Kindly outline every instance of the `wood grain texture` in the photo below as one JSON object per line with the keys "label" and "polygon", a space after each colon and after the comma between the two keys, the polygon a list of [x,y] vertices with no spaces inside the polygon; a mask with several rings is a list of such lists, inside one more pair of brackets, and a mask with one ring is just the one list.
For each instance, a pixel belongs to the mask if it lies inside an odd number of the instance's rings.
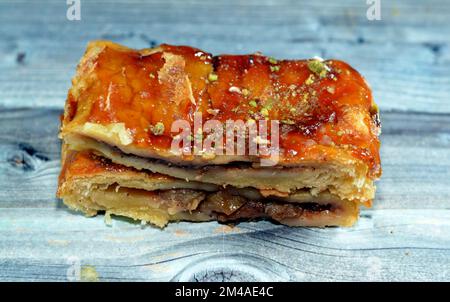
{"label": "wood grain texture", "polygon": [[327,229],[292,228],[275,225],[269,222],[243,223],[231,228],[214,223],[178,223],[169,225],[164,231],[115,219],[111,227],[106,227],[102,217],[86,218],[61,209],[3,209],[0,213],[0,280],[68,280],[74,263],[95,268],[100,280],[146,280],[159,281],[163,280],[200,281],[205,280],[228,281],[252,280],[259,281],[283,281],[296,280],[300,281],[407,280],[448,280],[450,269],[449,210],[379,210],[363,214],[356,228],[348,229],[331,228]]}
{"label": "wood grain texture", "polygon": [[88,41],[95,39],[109,39],[133,47],[149,47],[161,43],[185,44],[199,47],[214,53],[245,53],[258,51],[281,58],[307,58],[317,55],[327,58],[337,58],[347,61],[364,75],[373,88],[375,98],[383,110],[437,112],[450,112],[450,106],[446,100],[450,92],[450,28],[449,24],[450,2],[441,0],[382,1],[382,21],[368,21],[366,17],[367,4],[362,0],[338,1],[255,0],[203,1],[192,0],[182,1],[124,1],[82,1],[81,21],[67,21],[65,1],[28,1],[2,0],[0,5],[0,101],[9,107],[26,106],[53,107],[61,108],[76,65],[83,52]]}
{"label": "wood grain texture", "polygon": [[[222,281],[261,280],[334,281],[338,280],[389,281],[450,280],[450,106],[447,98],[450,93],[450,2],[442,0],[382,1],[382,21],[369,22],[366,18],[367,1],[228,0],[224,1],[176,0],[163,1],[82,0],[82,21],[72,23],[66,19],[66,2],[57,0],[41,1],[1,0],[0,9],[0,281],[60,281],[89,279],[85,271],[96,271],[100,280],[163,280]],[[348,61],[366,77],[382,110],[383,131],[381,156],[384,171],[373,209],[364,210],[357,225],[347,229],[290,228],[268,222],[242,223],[233,228],[216,223],[175,223],[161,230],[115,216],[112,226],[106,226],[102,216],[87,218],[66,208],[55,196],[57,176],[60,169],[60,144],[57,138],[59,119],[71,77],[88,41],[93,39],[110,39],[137,48],[153,46],[163,42],[196,46],[214,53],[246,53],[258,50],[280,58],[306,58],[316,55]]]}

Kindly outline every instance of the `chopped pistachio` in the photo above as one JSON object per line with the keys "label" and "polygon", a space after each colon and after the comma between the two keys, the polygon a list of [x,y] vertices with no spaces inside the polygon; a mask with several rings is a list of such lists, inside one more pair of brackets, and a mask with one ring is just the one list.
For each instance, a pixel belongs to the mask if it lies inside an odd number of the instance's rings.
{"label": "chopped pistachio", "polygon": [[153,79],[155,78],[155,75],[152,73],[151,74],[150,72],[149,77]]}
{"label": "chopped pistachio", "polygon": [[291,113],[296,112],[296,108],[292,107],[291,109],[290,107],[290,112],[293,112]]}
{"label": "chopped pistachio", "polygon": [[307,102],[309,98],[309,93],[308,92],[304,94],[302,100],[303,102]]}
{"label": "chopped pistachio", "polygon": [[342,136],[344,133],[345,132],[341,130],[340,129],[337,133],[338,136]]}
{"label": "chopped pistachio", "polygon": [[216,156],[215,152],[213,151],[206,151],[206,152],[202,154],[202,158],[206,160],[210,160],[215,158]]}
{"label": "chopped pistachio", "polygon": [[243,89],[242,89],[241,93],[242,91],[242,95],[247,96],[248,96],[250,92],[249,91],[249,90],[245,88]]}
{"label": "chopped pistachio", "polygon": [[157,136],[162,135],[164,132],[164,128],[165,130],[164,124],[162,122],[158,122],[154,125],[150,125],[150,127],[149,127],[152,133]]}
{"label": "chopped pistachio", "polygon": [[218,114],[220,110],[218,109],[207,109],[207,113],[211,114],[212,115],[216,115]]}
{"label": "chopped pistachio", "polygon": [[327,92],[331,93],[329,94],[334,94],[335,92],[335,87],[333,86],[327,86],[326,91],[327,89]]}
{"label": "chopped pistachio", "polygon": [[305,84],[308,85],[312,85],[310,84],[314,83],[315,78],[313,74],[310,74],[308,78],[306,79]]}
{"label": "chopped pistachio", "polygon": [[280,66],[276,65],[274,66],[270,66],[271,73],[272,72],[276,72],[280,70]]}
{"label": "chopped pistachio", "polygon": [[210,73],[208,76],[208,80],[211,82],[217,81],[218,79],[218,75],[213,73]]}
{"label": "chopped pistachio", "polygon": [[267,117],[269,114],[269,110],[268,109],[264,107],[264,108],[261,109],[260,112],[263,116]]}
{"label": "chopped pistachio", "polygon": [[329,70],[329,67],[323,62],[319,60],[313,59],[315,60],[310,60],[307,65],[310,70],[321,78],[324,78]]}
{"label": "chopped pistachio", "polygon": [[247,124],[250,124],[248,125],[256,123],[256,121],[254,119],[250,118],[247,120]]}
{"label": "chopped pistachio", "polygon": [[292,125],[295,123],[293,120],[289,119],[285,120],[280,121],[285,124]]}
{"label": "chopped pistachio", "polygon": [[278,62],[275,58],[271,57],[268,58],[269,63],[274,65],[278,63]]}
{"label": "chopped pistachio", "polygon": [[251,100],[249,103],[250,106],[253,107],[257,107],[257,102],[255,100]]}
{"label": "chopped pistachio", "polygon": [[264,107],[265,107],[270,110],[270,108],[271,110],[275,102],[275,99],[271,98],[268,98],[265,103]]}

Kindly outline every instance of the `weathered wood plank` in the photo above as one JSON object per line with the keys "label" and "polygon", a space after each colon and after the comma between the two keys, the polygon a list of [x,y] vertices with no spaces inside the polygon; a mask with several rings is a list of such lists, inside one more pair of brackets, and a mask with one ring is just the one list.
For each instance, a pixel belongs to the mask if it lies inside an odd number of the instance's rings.
{"label": "weathered wood plank", "polygon": [[17,207],[32,206],[30,207],[54,206],[56,201],[55,195],[56,179],[60,169],[60,144],[57,138],[59,123],[58,118],[61,111],[33,110],[8,110],[1,112],[0,124],[2,129],[0,131],[0,173],[0,182],[1,186],[0,197],[4,206]]}
{"label": "weathered wood plank", "polygon": [[102,217],[88,218],[60,209],[0,209],[0,280],[68,280],[67,274],[73,277],[73,264],[95,269],[100,280],[198,280],[235,281],[246,280],[269,281],[284,280],[311,281],[360,280],[383,281],[403,280],[415,281],[448,280],[450,271],[450,210],[379,210],[364,213],[356,227],[350,229],[340,228],[316,229],[283,227],[266,222],[242,223],[233,228],[213,223],[179,223],[170,225],[164,231],[114,218],[112,227],[105,226]]}
{"label": "weathered wood plank", "polygon": [[67,6],[64,1],[2,1],[0,5],[0,104],[8,107],[33,106],[62,108],[67,90],[77,62],[81,56],[88,41],[94,39],[110,39],[134,47],[148,47],[162,42],[193,45],[215,53],[244,53],[258,50],[282,58],[304,58],[316,55],[339,58],[348,61],[365,76],[373,88],[375,97],[383,110],[421,111],[428,112],[450,112],[447,97],[450,92],[450,56],[448,51],[450,43],[450,3],[442,0],[426,1],[382,1],[382,21],[370,23],[366,18],[366,1],[355,0],[349,1],[236,1],[108,1],[82,1],[82,21],[70,23],[65,16]]}
{"label": "weathered wood plank", "polygon": [[[382,116],[383,127],[381,156],[384,174],[378,185],[378,192],[374,208],[433,208],[437,209],[450,208],[450,115],[400,113],[384,112]],[[60,110],[28,109],[0,110],[0,184],[3,188],[0,192],[0,207],[54,207],[57,202],[54,196],[56,188],[56,179],[59,172],[59,154],[60,144],[57,136]]]}
{"label": "weathered wood plank", "polygon": [[[290,280],[309,281],[313,280],[448,281],[450,277],[450,108],[447,98],[450,93],[450,2],[442,0],[382,1],[382,22],[367,22],[365,1],[230,0],[226,1],[171,0],[167,1],[109,0],[82,1],[82,22],[66,21],[66,2],[57,0],[29,1],[5,0],[0,3],[0,115],[0,280],[68,280],[78,268],[97,271],[100,280]],[[68,210],[55,196],[56,180],[60,167],[59,161],[58,120],[76,63],[83,53],[87,41],[100,38],[113,40],[134,47],[148,47],[162,42],[193,45],[215,53],[243,53],[258,50],[280,58],[333,57],[348,61],[366,77],[383,112],[382,157],[384,174],[379,184],[374,210],[364,210],[357,225],[349,229],[330,228],[326,229],[290,228],[266,222],[242,223],[233,228],[215,223],[172,223],[164,231],[116,217],[111,228],[105,225],[102,216],[89,219]],[[20,109],[20,107],[40,107],[44,109]]]}

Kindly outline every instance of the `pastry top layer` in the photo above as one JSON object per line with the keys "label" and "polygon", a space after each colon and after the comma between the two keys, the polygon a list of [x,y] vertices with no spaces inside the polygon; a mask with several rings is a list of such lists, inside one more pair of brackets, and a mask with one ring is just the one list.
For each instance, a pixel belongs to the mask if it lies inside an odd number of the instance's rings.
{"label": "pastry top layer", "polygon": [[[277,60],[259,54],[214,56],[199,49],[183,46],[162,45],[152,49],[133,50],[108,41],[94,41],[89,44],[86,52],[79,65],[67,98],[62,130],[62,137],[69,133],[90,134],[85,125],[103,125],[102,129],[118,135],[115,145],[128,153],[153,156],[156,152],[160,158],[169,157],[169,150],[175,133],[171,133],[171,124],[180,118],[193,123],[194,113],[201,112],[203,123],[212,119],[224,122],[229,119],[246,121],[263,119],[280,121],[280,164],[289,164],[348,160],[367,164],[368,177],[375,178],[381,175],[378,134],[380,126],[377,107],[374,103],[370,90],[362,76],[345,62],[334,60]],[[195,157],[183,156],[183,162],[193,161]]]}

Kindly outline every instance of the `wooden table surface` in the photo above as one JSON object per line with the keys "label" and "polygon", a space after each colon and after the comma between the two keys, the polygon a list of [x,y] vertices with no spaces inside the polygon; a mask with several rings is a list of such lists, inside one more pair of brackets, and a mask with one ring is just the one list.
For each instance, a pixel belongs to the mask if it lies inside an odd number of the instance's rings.
{"label": "wooden table surface", "polygon": [[[365,0],[339,1],[253,0],[202,1],[198,0],[161,1],[95,1],[81,0],[81,21],[68,21],[66,17],[67,1],[36,1],[0,0],[0,280],[60,281],[73,280],[295,280],[299,281],[322,280],[380,280],[385,281],[450,280],[450,2],[443,0],[381,1],[381,21],[367,21]],[[241,223],[235,228],[215,223],[175,223],[162,230],[132,222],[122,218],[114,218],[111,226],[106,225],[102,216],[88,218],[69,210],[55,197],[56,179],[60,169],[60,144],[57,138],[58,122],[76,65],[88,41],[94,39],[109,39],[136,48],[153,46],[163,42],[196,46],[214,53],[245,53],[257,51],[280,58],[308,58],[315,55],[346,60],[364,75],[373,88],[374,96],[381,109],[383,127],[381,152],[384,174],[379,183],[374,208],[362,211],[358,224],[352,228],[290,228],[266,222]]]}

